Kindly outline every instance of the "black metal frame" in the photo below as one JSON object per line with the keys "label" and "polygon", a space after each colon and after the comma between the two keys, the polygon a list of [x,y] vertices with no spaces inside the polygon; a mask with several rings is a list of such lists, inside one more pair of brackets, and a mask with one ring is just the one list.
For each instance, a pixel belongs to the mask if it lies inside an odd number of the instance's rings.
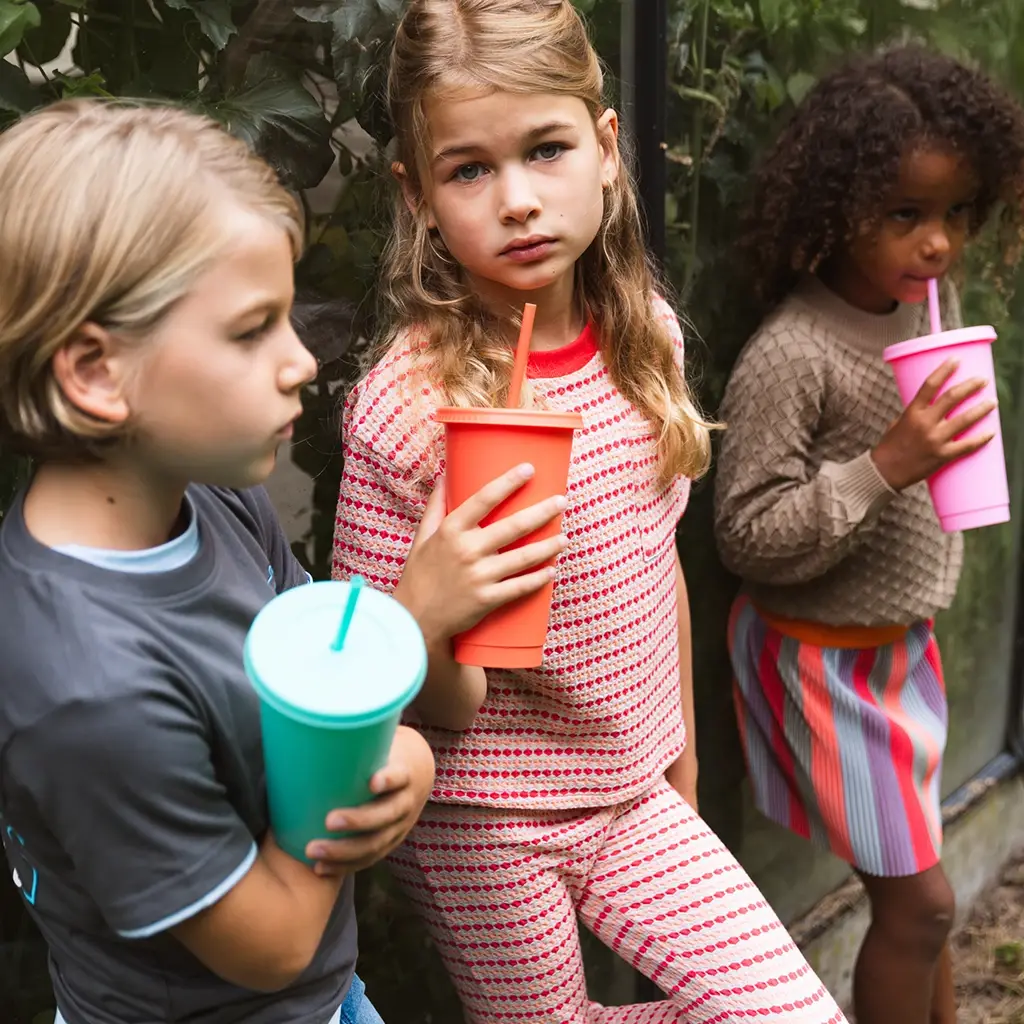
{"label": "black metal frame", "polygon": [[1020,569],[1021,577],[1017,597],[1016,633],[1012,660],[1011,701],[1009,711],[1008,746],[1018,765],[1024,765],[1024,557],[1020,557],[1021,565]]}
{"label": "black metal frame", "polygon": [[658,262],[663,259],[665,250],[666,140],[668,29],[668,13],[667,0],[636,0],[633,16],[634,55],[633,66],[635,78],[631,84],[633,129],[636,143],[637,171],[640,196],[647,224],[649,249]]}
{"label": "black metal frame", "polygon": [[[659,263],[664,260],[666,236],[665,200],[667,185],[666,162],[666,101],[668,41],[667,37],[668,17],[667,0],[633,0],[632,33],[633,48],[630,64],[634,77],[627,87],[630,97],[630,119],[636,146],[636,171],[641,203],[646,222],[648,250]],[[654,983],[638,972],[635,981],[637,999],[642,1002],[660,1001],[664,996]]]}

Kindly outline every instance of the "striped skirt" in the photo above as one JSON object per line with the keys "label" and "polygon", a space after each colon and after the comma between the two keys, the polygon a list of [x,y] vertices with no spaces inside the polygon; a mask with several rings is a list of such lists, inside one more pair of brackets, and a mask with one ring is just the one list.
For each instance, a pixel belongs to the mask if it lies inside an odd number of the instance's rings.
{"label": "striped skirt", "polygon": [[918,874],[939,862],[941,844],[940,773],[947,732],[947,706],[938,646],[928,622],[899,631],[878,646],[825,646],[811,641],[806,631],[794,630],[761,615],[747,597],[740,597],[733,608],[728,635],[735,680],[734,692],[741,735],[756,805],[768,818],[830,850],[865,874],[888,877]]}

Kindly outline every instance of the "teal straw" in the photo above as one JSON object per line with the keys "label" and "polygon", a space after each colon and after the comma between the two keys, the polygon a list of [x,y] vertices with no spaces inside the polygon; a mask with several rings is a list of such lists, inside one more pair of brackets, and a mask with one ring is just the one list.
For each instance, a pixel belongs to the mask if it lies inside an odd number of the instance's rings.
{"label": "teal straw", "polygon": [[336,652],[342,650],[350,628],[360,593],[365,583],[364,578],[355,574],[349,581],[349,592],[339,628],[331,649]]}

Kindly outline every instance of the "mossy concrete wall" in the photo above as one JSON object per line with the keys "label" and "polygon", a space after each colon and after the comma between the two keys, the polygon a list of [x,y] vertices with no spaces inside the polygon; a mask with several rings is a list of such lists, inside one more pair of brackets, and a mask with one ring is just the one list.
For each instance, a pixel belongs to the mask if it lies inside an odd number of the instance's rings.
{"label": "mossy concrete wall", "polygon": [[[958,921],[962,921],[984,889],[998,878],[1004,865],[1024,844],[1024,779],[1017,777],[992,788],[946,831],[943,856],[943,864],[956,894]],[[843,1006],[850,1005],[853,967],[868,921],[868,905],[860,883],[852,880],[827,897],[792,927],[792,932],[824,984]]]}

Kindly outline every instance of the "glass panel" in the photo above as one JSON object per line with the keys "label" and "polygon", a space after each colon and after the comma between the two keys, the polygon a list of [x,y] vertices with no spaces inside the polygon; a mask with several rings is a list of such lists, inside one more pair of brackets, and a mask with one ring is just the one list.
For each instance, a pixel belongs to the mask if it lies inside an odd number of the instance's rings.
{"label": "glass panel", "polygon": [[[965,569],[955,604],[937,620],[949,698],[950,730],[941,791],[947,795],[985,766],[1006,744],[1019,594],[1022,530],[1019,514],[1015,523],[966,533]],[[849,874],[845,864],[764,819],[754,808],[744,784],[743,817],[745,826],[739,846],[742,861],[784,920],[791,921],[807,910]],[[1001,413],[1014,509],[1020,510],[1024,485],[1024,341],[1019,323],[1024,301],[1019,291],[1007,312],[989,286],[972,286],[964,292],[965,323],[1001,323],[996,352],[1000,391]],[[1024,289],[1024,274],[1017,285]],[[702,755],[702,775],[707,762]]]}
{"label": "glass panel", "polygon": [[[973,57],[1024,93],[1024,21],[1015,5],[986,0],[968,10],[957,4],[921,12],[908,5],[842,0],[827,7],[793,4],[768,27],[743,5],[674,0],[670,5],[669,179],[667,271],[697,329],[690,351],[701,372],[705,405],[715,409],[733,362],[757,323],[741,281],[732,271],[730,249],[750,167],[820,70],[839,54],[910,30],[929,35],[938,47]],[[966,323],[994,323],[1001,332],[996,348],[1002,420],[1017,521],[966,535],[966,568],[955,604],[937,623],[945,663],[951,721],[942,792],[951,792],[1005,747],[1021,554],[1021,499],[1024,495],[1024,343],[1018,326],[1024,305],[1019,294],[1007,308],[993,279],[991,253],[973,259],[963,297]],[[730,693],[731,670],[722,637],[737,583],[724,572],[709,542],[712,525],[711,485],[701,485],[682,524],[681,542],[693,603],[702,810],[709,822],[733,847],[786,921],[808,909],[848,873],[845,865],[763,819],[752,807],[745,782]],[[1024,288],[1024,274],[1009,283]]]}
{"label": "glass panel", "polygon": [[936,622],[942,648],[950,708],[950,735],[942,790],[947,794],[977,772],[1006,744],[1020,572],[1021,498],[1024,493],[1024,332],[1020,326],[1024,300],[1019,291],[1024,285],[1024,275],[1015,282],[1018,291],[1007,309],[988,284],[973,285],[964,292],[965,323],[996,323],[1001,334],[994,348],[999,389],[1000,411],[1016,521],[1002,526],[965,533],[965,567],[955,605]]}
{"label": "glass panel", "polygon": [[[984,767],[995,755],[1005,749],[1009,716],[1020,576],[1021,521],[1019,515],[1014,523],[966,533],[965,569],[955,603],[937,622],[949,699],[950,729],[942,786],[946,796]],[[744,787],[744,831],[740,847],[741,859],[784,920],[791,921],[808,909],[848,874],[844,863],[815,849],[762,817],[754,808]],[[1012,302],[1009,319],[988,290],[974,286],[965,293],[965,323],[1001,323],[997,355],[1002,420],[1014,509],[1019,510],[1024,484],[1024,340],[1019,325],[1024,303],[1019,295]]]}

